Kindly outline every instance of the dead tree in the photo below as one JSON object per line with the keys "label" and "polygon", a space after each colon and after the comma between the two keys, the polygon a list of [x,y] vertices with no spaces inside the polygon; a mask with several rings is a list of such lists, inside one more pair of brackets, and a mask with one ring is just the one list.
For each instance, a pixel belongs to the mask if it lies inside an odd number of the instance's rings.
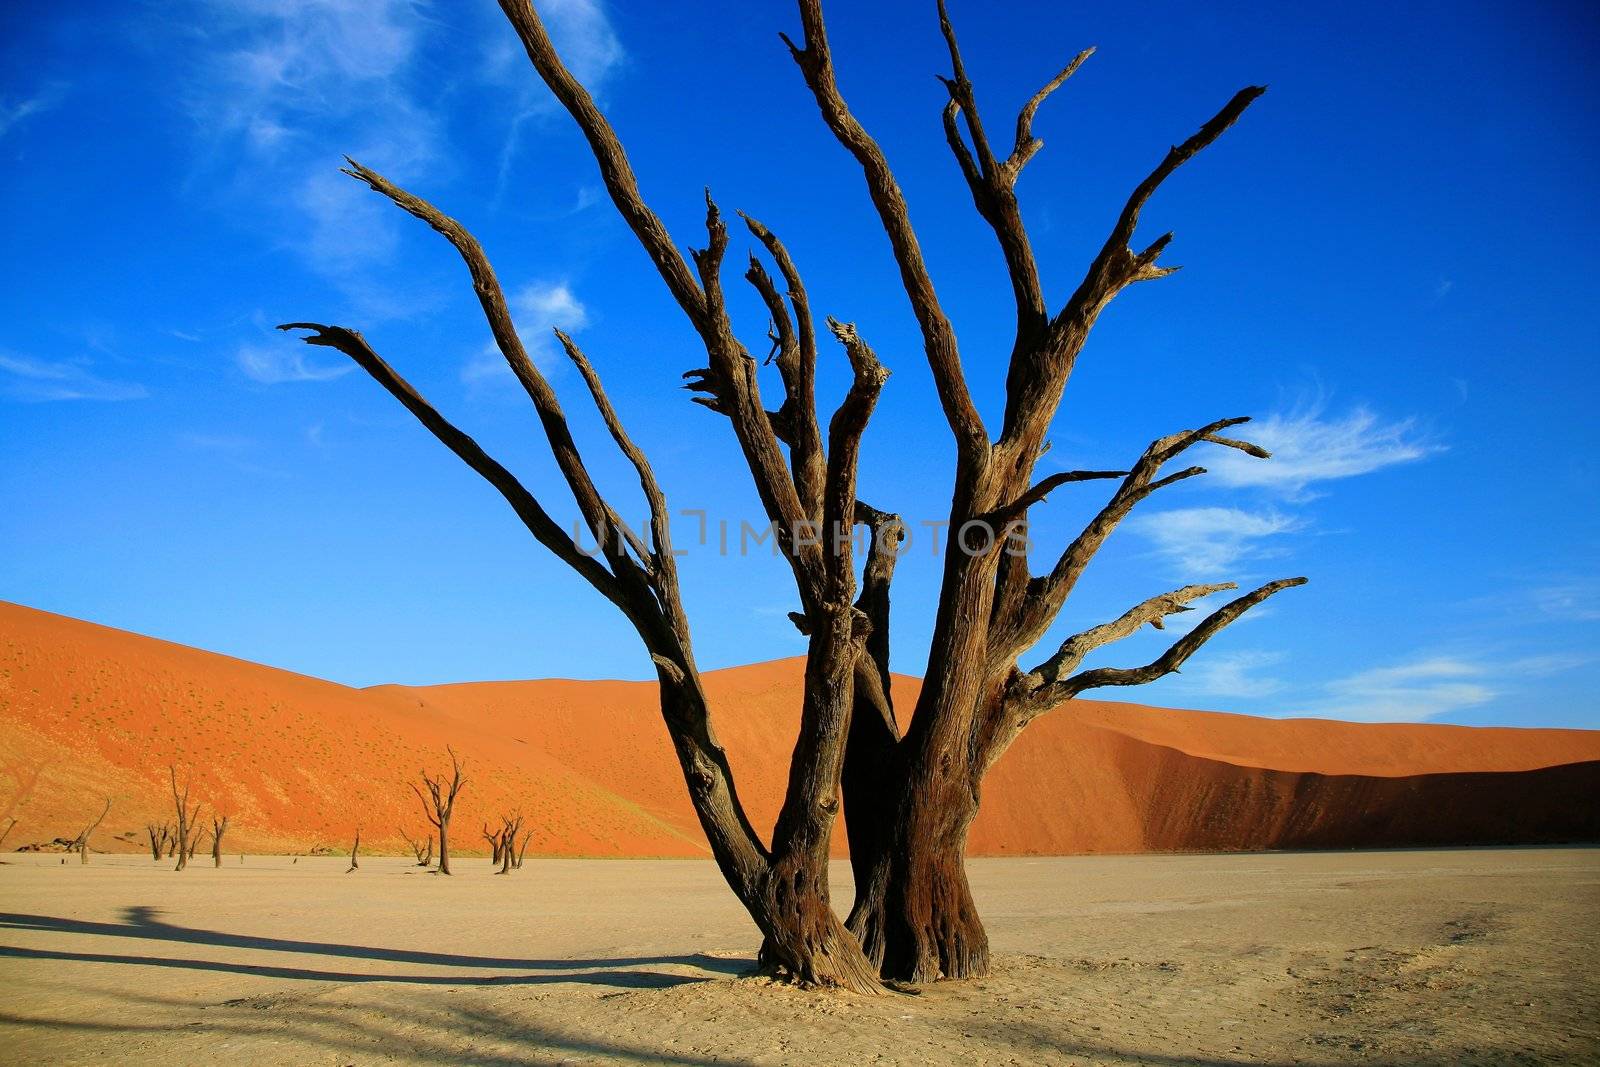
{"label": "dead tree", "polygon": [[[1161,183],[1230,127],[1263,90],[1247,87],[1163,158],[1130,196],[1065,302],[1048,300],[1014,189],[1021,171],[1043,145],[1032,130],[1037,111],[1090,54],[1080,53],[1020,108],[1011,145],[990,142],[944,4],[937,10],[952,67],[941,106],[944,132],[979,216],[995,234],[1016,306],[1002,418],[991,428],[971,398],[953,325],[943,308],[900,187],[882,150],[845,104],[818,0],[799,0],[801,43],[782,37],[829,130],[861,169],[912,310],[956,454],[942,581],[921,694],[903,735],[891,703],[888,660],[889,588],[904,529],[900,518],[857,499],[860,441],[888,373],[853,325],[826,319],[853,379],[824,428],[815,393],[819,338],[800,270],[777,235],[748,215],[743,222],[781,277],[781,284],[754,254],[744,274],[768,310],[781,404],[763,403],[760,367],[736,336],[722,284],[730,234],[708,192],[705,247],[685,258],[645,199],[614,128],[560,58],[530,0],[500,1],[533,67],[586,137],[607,192],[704,348],[707,364],[686,374],[695,401],[727,419],[796,586],[799,609],[791,615],[808,642],[800,727],[780,815],[770,841],[754,832],[713,729],[684,614],[664,495],[643,453],[629,437],[585,354],[557,330],[612,437],[635,470],[651,515],[648,534],[631,531],[595,486],[551,386],[517,335],[506,298],[482,247],[460,222],[354,160],[345,172],[429,225],[461,254],[495,343],[530,400],[597,553],[585,554],[523,483],[445,417],[351,328],[310,323],[283,325],[350,357],[446,446],[501,494],[534,536],[629,619],[656,668],[662,714],[697,814],[722,873],[763,934],[762,960],[804,981],[877,992],[880,976],[913,981],[985,974],[989,947],[966,881],[963,854],[983,775],[1031,719],[1089,689],[1146,683],[1175,670],[1204,642],[1254,605],[1303,579],[1273,581],[1223,605],[1154,660],[1139,667],[1080,669],[1087,654],[1229,586],[1189,586],[1144,600],[1117,619],[1083,630],[1025,668],[1097,550],[1135,506],[1166,486],[1205,473],[1201,467],[1164,471],[1196,445],[1223,447],[1266,458],[1259,446],[1223,434],[1245,419],[1225,418],[1156,438],[1125,470],[1034,473],[1068,379],[1097,317],[1123,288],[1177,271],[1159,262],[1171,235],[1135,245],[1139,217]],[[1029,511],[1063,485],[1103,479],[1115,483],[1108,500],[1078,535],[1035,570],[1026,539]],[[827,847],[843,793],[858,891],[846,928],[833,916],[827,884]],[[855,532],[868,534],[864,560],[856,560]]]}
{"label": "dead tree", "polygon": [[212,846],[212,854],[215,866],[219,868],[222,864],[222,839],[229,826],[230,817],[224,814],[219,820],[214,812],[212,819],[212,829],[213,833]]}
{"label": "dead tree", "polygon": [[180,792],[174,765],[169,767],[172,794],[176,813],[176,824],[173,834],[172,848],[177,858],[175,870],[185,870],[201,830],[198,821],[201,804],[197,801],[191,808],[189,804],[190,783],[186,781]]}
{"label": "dead tree", "polygon": [[146,828],[153,860],[158,863],[167,853],[172,832],[170,824],[165,823],[161,824],[149,823]]}
{"label": "dead tree", "polygon": [[[485,835],[489,837],[494,847],[493,862],[500,867],[499,874],[506,874],[512,869],[521,867],[521,852],[518,847],[519,836],[522,832],[524,820],[520,812],[513,815],[501,817],[502,824],[500,829],[491,835],[485,826]],[[528,835],[523,835],[522,839],[521,850],[525,851]]]}
{"label": "dead tree", "polygon": [[456,797],[466,782],[462,775],[462,765],[452,748],[446,747],[452,761],[452,777],[447,781],[442,774],[432,778],[426,771],[420,772],[427,791],[426,797],[414,783],[410,786],[422,803],[425,815],[435,828],[438,840],[438,872],[445,875],[451,874],[449,866],[448,829]]}
{"label": "dead tree", "polygon": [[402,829],[399,833],[413,852],[418,867],[426,867],[432,864],[432,837],[431,833],[427,835],[421,841],[413,839]]}
{"label": "dead tree", "polygon": [[69,847],[69,852],[75,851],[79,855],[81,864],[88,864],[89,840],[90,836],[103,820],[111,807],[112,800],[108,797],[100,814],[84,829],[78,834]]}
{"label": "dead tree", "polygon": [[499,830],[491,831],[487,822],[485,822],[482,829],[482,835],[489,843],[491,847],[491,866],[498,866],[501,862],[504,845],[504,828]]}
{"label": "dead tree", "polygon": [[350,873],[359,869],[358,854],[361,837],[361,829],[357,827],[351,849],[350,858],[350,865],[345,873]]}
{"label": "dead tree", "polygon": [[527,848],[532,836],[532,828],[529,827],[523,832],[520,845],[516,846],[514,855],[511,860],[511,867],[515,869],[521,869]]}

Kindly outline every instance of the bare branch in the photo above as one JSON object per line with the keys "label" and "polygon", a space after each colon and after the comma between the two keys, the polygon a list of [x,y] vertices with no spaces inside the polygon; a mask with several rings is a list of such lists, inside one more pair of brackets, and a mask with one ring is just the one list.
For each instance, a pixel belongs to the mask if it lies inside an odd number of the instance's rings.
{"label": "bare branch", "polygon": [[555,393],[527,353],[514,324],[507,300],[490,263],[477,239],[459,223],[424,200],[400,188],[377,173],[350,159],[346,171],[437,231],[455,247],[469,270],[479,302],[499,350],[533,403],[554,457],[586,522],[619,579],[626,579],[629,568],[616,534],[626,526],[595,487],[573,439]]}
{"label": "bare branch", "polygon": [[343,327],[301,322],[280,325],[278,329],[311,331],[305,343],[333,348],[346,354],[411,412],[426,429],[501,493],[536,539],[625,612],[628,608],[614,577],[599,562],[582,552],[564,530],[553,520],[538,501],[505,467],[491,457],[470,437],[444,418],[418,391],[374,351],[359,332]]}
{"label": "bare branch", "polygon": [[599,165],[601,177],[616,208],[656,266],[677,302],[699,329],[706,329],[705,297],[661,221],[645,203],[625,151],[609,123],[586,90],[565,66],[551,41],[542,22],[529,0],[501,0],[500,6],[517,33],[534,68],[581,128]]}
{"label": "bare branch", "polygon": [[1181,145],[1172,147],[1159,165],[1135,188],[1084,281],[1057,318],[1057,325],[1092,317],[1119,289],[1132,282],[1171,273],[1174,268],[1157,268],[1154,262],[1170,240],[1171,234],[1165,235],[1136,257],[1129,248],[1142,210],[1159,186],[1179,167],[1212,143],[1235,122],[1249,105],[1267,90],[1255,86],[1238,91],[1222,109]]}
{"label": "bare branch", "polygon": [[1033,505],[1041,502],[1055,489],[1063,485],[1080,481],[1116,478],[1128,475],[1129,471],[1066,471],[1050,475],[1041,480],[1016,499],[990,513],[989,520],[996,529],[1002,528],[1025,514]]}
{"label": "bare branch", "polygon": [[1250,609],[1281,590],[1306,584],[1308,579],[1303,576],[1270,582],[1214,611],[1193,630],[1178,640],[1160,657],[1148,664],[1134,668],[1100,668],[1079,673],[1058,684],[1060,696],[1064,699],[1094,688],[1144,684],[1175,671],[1202,645],[1216,633]]}
{"label": "bare branch", "polygon": [[830,421],[826,484],[823,515],[824,537],[834,541],[825,555],[827,580],[826,596],[839,601],[848,601],[852,595],[854,578],[850,538],[837,536],[855,525],[857,510],[856,488],[860,442],[883,385],[889,374],[851,323],[841,323],[830,317],[827,324],[846,352],[854,377],[847,394]]}
{"label": "bare branch", "polygon": [[1095,48],[1089,47],[1080,52],[1067,66],[1035,93],[1023,107],[1018,115],[1014,148],[1004,165],[1010,173],[1013,183],[1024,166],[1044,144],[1032,134],[1032,122],[1039,108],[1049,96],[1075,73],[1082,64],[1095,52]]}
{"label": "bare branch", "polygon": [[1159,626],[1162,617],[1188,609],[1187,602],[1233,587],[1233,583],[1191,586],[1151,599],[1135,607],[1118,619],[1066,639],[1059,651],[1030,673],[1015,675],[995,713],[982,722],[976,743],[985,767],[993,764],[1031,720],[1087,690],[1107,686],[1144,684],[1177,670],[1205,641],[1251,608],[1283,589],[1306,584],[1307,578],[1299,577],[1271,582],[1220,607],[1150,664],[1135,668],[1097,668],[1062,678],[1091,650],[1131,634],[1146,623]]}
{"label": "bare branch", "polygon": [[803,48],[782,35],[815,98],[827,126],[863,169],[870,195],[889,238],[905,289],[922,332],[925,351],[948,423],[956,437],[961,454],[968,462],[988,454],[988,434],[970,395],[960,361],[954,330],[939,302],[909,215],[908,205],[880,147],[850,111],[838,88],[819,0],[799,0],[805,44]]}
{"label": "bare branch", "polygon": [[1149,445],[1108,502],[1064,550],[1049,574],[1028,581],[1025,595],[993,640],[1016,655],[1037,643],[1055,619],[1070,592],[1104,542],[1134,506],[1161,488],[1206,473],[1203,467],[1194,466],[1157,479],[1162,466],[1201,440],[1248,451],[1255,446],[1225,438],[1210,441],[1219,431],[1250,420],[1241,417],[1219,420],[1194,430],[1184,431],[1158,438]]}
{"label": "bare branch", "polygon": [[[952,66],[952,78],[941,79],[951,97],[941,116],[946,138],[969,185],[975,207],[992,228],[1000,244],[1014,292],[1017,310],[1017,331],[1013,356],[1034,346],[1041,337],[1048,318],[1036,262],[1014,192],[1016,172],[1008,163],[997,162],[982,122],[971,81],[967,75],[945,0],[938,0],[938,11],[941,31],[946,42]],[[973,143],[973,152],[969,152],[956,125],[957,112],[963,117]]]}
{"label": "bare branch", "polygon": [[777,287],[753,253],[745,276],[758,291],[771,314],[777,348],[777,364],[785,389],[785,402],[772,417],[776,432],[790,446],[790,463],[797,493],[808,517],[820,523],[825,463],[816,413],[815,383],[816,349],[808,302],[793,262],[778,239],[760,223],[746,216],[747,227],[767,246],[784,274],[796,315],[792,320]]}
{"label": "bare branch", "polygon": [[1213,142],[1266,90],[1257,86],[1242,90],[1193,136],[1171,150],[1130,196],[1104,244],[1071,297],[1051,321],[1038,344],[1018,346],[1013,352],[1007,379],[1007,402],[1001,442],[1020,455],[1032,455],[1049,426],[1076,360],[1098,315],[1118,292],[1134,282],[1165,277],[1179,268],[1158,266],[1157,259],[1171,241],[1171,233],[1163,235],[1137,254],[1129,247],[1142,210],[1161,183],[1180,166]]}
{"label": "bare branch", "polygon": [[1168,615],[1190,611],[1189,602],[1218,592],[1237,588],[1236,583],[1229,582],[1209,585],[1192,585],[1149,599],[1131,608],[1116,620],[1096,626],[1067,638],[1053,655],[1022,677],[1021,683],[1031,689],[1057,682],[1076,667],[1089,652],[1130,635],[1147,623],[1157,629],[1164,629],[1163,619]]}
{"label": "bare branch", "polygon": [[991,149],[975,100],[972,83],[967,76],[952,23],[949,17],[946,0],[938,0],[937,6],[941,32],[946,42],[952,66],[952,78],[943,80],[952,98],[961,112],[973,141],[979,171],[984,178],[992,179],[998,174],[999,166]]}
{"label": "bare branch", "polygon": [[[676,563],[670,537],[670,514],[666,499],[647,458],[626,432],[591,363],[569,335],[557,328],[556,336],[584,379],[598,411],[619,448],[635,469],[650,512],[653,552],[640,545],[635,546],[649,562],[649,576],[659,595],[659,600],[683,646],[688,648],[689,628],[682,606]],[[625,534],[632,539],[632,532],[624,527]]]}

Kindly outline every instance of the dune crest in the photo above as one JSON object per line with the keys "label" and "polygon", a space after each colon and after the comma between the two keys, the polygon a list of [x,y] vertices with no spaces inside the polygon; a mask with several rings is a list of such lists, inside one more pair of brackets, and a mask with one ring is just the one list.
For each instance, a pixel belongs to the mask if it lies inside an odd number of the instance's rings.
{"label": "dune crest", "polygon": [[[0,601],[0,819],[19,818],[6,848],[75,833],[106,794],[115,804],[95,844],[134,851],[146,822],[168,819],[167,766],[193,776],[195,797],[233,817],[228,852],[340,849],[360,825],[365,848],[401,848],[400,829],[419,837],[425,823],[409,784],[423,767],[439,769],[449,743],[467,760],[467,778],[452,831],[452,852],[483,852],[480,824],[519,808],[535,829],[530,855],[703,857],[708,854],[659,719],[653,682],[551,680],[356,689]],[[1600,731],[1483,728],[1269,719],[1081,699],[1036,721],[989,775],[971,849],[986,855],[1590,841],[1600,839]],[[745,804],[759,827],[771,827],[796,729],[802,660],[790,659],[707,673],[706,684]],[[896,676],[896,705],[909,709],[919,681]]]}

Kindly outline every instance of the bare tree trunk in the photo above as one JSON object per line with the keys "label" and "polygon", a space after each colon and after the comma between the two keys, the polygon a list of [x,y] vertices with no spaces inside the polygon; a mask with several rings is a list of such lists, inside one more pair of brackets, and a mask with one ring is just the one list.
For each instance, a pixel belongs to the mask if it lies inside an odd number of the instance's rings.
{"label": "bare tree trunk", "polygon": [[212,854],[215,867],[220,867],[222,863],[222,839],[228,828],[230,817],[225,815],[219,820],[213,815],[213,828]]}
{"label": "bare tree trunk", "polygon": [[482,836],[491,844],[491,866],[499,866],[501,862],[504,842],[503,835],[503,830],[491,832],[486,822],[482,830]]}
{"label": "bare tree trunk", "polygon": [[358,854],[361,837],[361,831],[359,826],[356,831],[350,854],[350,865],[345,873],[350,873],[359,869]]}
{"label": "bare tree trunk", "polygon": [[927,787],[932,776],[924,772],[916,775],[926,786],[888,806],[872,840],[873,849],[856,866],[861,878],[848,924],[884,978],[917,984],[941,978],[973,978],[988,973],[989,943],[964,873],[966,834],[976,810],[976,796],[969,783],[950,781],[942,795]]}
{"label": "bare tree trunk", "polygon": [[76,837],[69,851],[74,850],[78,853],[81,864],[88,864],[89,840],[90,836],[103,820],[112,805],[109,796],[100,815]]}
{"label": "bare tree trunk", "polygon": [[412,839],[402,828],[399,832],[413,853],[417,867],[426,867],[431,865],[432,855],[432,836],[430,832],[423,840]]}
{"label": "bare tree trunk", "polygon": [[171,832],[168,824],[147,824],[147,833],[154,863],[159,862],[166,853]]}
{"label": "bare tree trunk", "polygon": [[14,828],[18,821],[17,817],[10,817],[4,830],[0,832],[0,846],[3,846],[4,840]]}
{"label": "bare tree trunk", "polygon": [[176,775],[175,765],[170,765],[169,771],[176,816],[176,827],[174,831],[172,848],[177,860],[175,870],[180,871],[186,869],[188,861],[191,857],[200,831],[198,820],[200,805],[197,801],[191,809],[188,802],[190,786],[186,781],[180,792]]}
{"label": "bare tree trunk", "polygon": [[519,814],[511,817],[502,816],[502,826],[497,839],[497,850],[499,854],[500,869],[499,874],[506,874],[515,867],[520,867],[517,854],[517,839],[523,824],[523,817]]}

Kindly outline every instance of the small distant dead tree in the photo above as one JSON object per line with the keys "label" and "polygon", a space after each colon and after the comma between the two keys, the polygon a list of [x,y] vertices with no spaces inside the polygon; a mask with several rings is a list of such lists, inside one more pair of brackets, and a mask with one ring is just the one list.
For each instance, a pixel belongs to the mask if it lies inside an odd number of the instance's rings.
{"label": "small distant dead tree", "polygon": [[[525,851],[527,840],[531,833],[523,834],[524,818],[519,812],[509,816],[501,816],[501,826],[499,830],[491,833],[485,824],[484,835],[491,843],[493,850],[492,864],[500,866],[499,875],[521,867],[522,852]],[[521,834],[521,850],[517,845]]]}
{"label": "small distant dead tree", "polygon": [[[753,253],[744,275],[766,307],[775,383],[741,340],[723,278],[730,236],[720,209],[707,192],[704,247],[684,252],[646,200],[616,130],[560,56],[531,0],[499,0],[533,68],[584,134],[607,193],[704,349],[707,363],[684,374],[695,401],[727,420],[769,522],[774,546],[793,573],[799,608],[790,616],[808,642],[798,735],[771,838],[758,834],[739,798],[696,663],[669,530],[670,508],[645,455],[630,438],[585,353],[556,331],[617,447],[634,469],[651,517],[649,533],[632,531],[594,482],[551,384],[516,330],[509,301],[478,238],[440,209],[352,159],[345,172],[432,228],[459,252],[497,347],[534,407],[559,472],[598,551],[585,552],[522,481],[443,415],[354,329],[302,321],[280,326],[350,357],[449,450],[500,492],[533,536],[628,618],[656,669],[661,714],[693,806],[720,871],[763,935],[762,962],[806,982],[882,993],[880,978],[915,982],[985,975],[990,947],[966,878],[964,851],[985,775],[1029,722],[1091,689],[1145,684],[1175,671],[1211,637],[1265,599],[1306,580],[1284,577],[1225,602],[1144,665],[1082,668],[1086,657],[1234,585],[1191,585],[1143,599],[1118,617],[1069,636],[1054,651],[1042,646],[1095,554],[1137,505],[1169,486],[1206,473],[1199,465],[1166,472],[1196,449],[1221,447],[1265,460],[1265,449],[1227,434],[1245,418],[1219,418],[1157,437],[1122,470],[1037,472],[1069,380],[1099,315],[1127,288],[1168,277],[1179,269],[1161,261],[1173,235],[1137,240],[1140,219],[1160,186],[1231,127],[1265,89],[1244,87],[1186,139],[1173,144],[1123,203],[1083,273],[1047,288],[1015,191],[1020,174],[1043,146],[1032,125],[1041,106],[1093,52],[1081,52],[1023,103],[1007,141],[990,140],[943,0],[936,7],[951,66],[940,105],[943,133],[977,214],[994,234],[1015,307],[1005,330],[985,326],[984,350],[1007,348],[1003,412],[981,412],[906,198],[885,154],[842,95],[820,0],[798,0],[800,35],[782,37],[830,132],[860,169],[907,299],[955,455],[948,519],[942,524],[943,570],[920,693],[904,732],[892,701],[889,666],[890,584],[907,524],[856,496],[861,441],[889,373],[852,324],[825,319],[849,366],[844,398],[825,420],[816,392],[820,334],[799,268],[780,238],[755,218],[742,218],[782,281]],[[1104,480],[1115,486],[1081,532],[1039,559],[1028,537],[1030,511],[1063,486]],[[831,833],[843,804],[857,896],[844,924],[832,910],[828,879]]]}
{"label": "small distant dead tree", "polygon": [[215,867],[220,867],[222,863],[222,841],[230,823],[230,816],[224,815],[219,820],[214,812],[212,819],[212,830],[213,834],[212,847],[212,853]]}
{"label": "small distant dead tree", "polygon": [[482,835],[491,847],[491,866],[498,866],[501,862],[504,845],[504,829],[491,831],[486,821],[481,830]]}
{"label": "small distant dead tree", "polygon": [[357,827],[351,848],[350,857],[350,865],[346,872],[347,874],[359,869],[358,855],[361,836],[361,828]]}
{"label": "small distant dead tree", "polygon": [[75,851],[79,855],[81,864],[88,864],[89,840],[90,836],[103,820],[111,807],[112,800],[108,797],[100,814],[85,829],[80,832],[69,847],[69,851]]}
{"label": "small distant dead tree", "polygon": [[525,853],[532,836],[532,829],[530,825],[523,834],[521,844],[517,847],[515,856],[512,865],[514,868],[519,869],[523,866],[523,861]]}
{"label": "small distant dead tree", "polygon": [[182,871],[186,868],[200,830],[198,819],[201,805],[197,800],[191,808],[189,804],[190,783],[186,781],[180,790],[177,779],[175,765],[169,765],[172,795],[175,806],[176,826],[173,835],[172,847],[177,859],[175,870]]}
{"label": "small distant dead tree", "polygon": [[4,840],[14,828],[18,821],[17,817],[10,817],[4,830],[0,832],[0,846],[3,846]]}
{"label": "small distant dead tree", "polygon": [[166,823],[159,824],[149,823],[146,828],[153,860],[158,863],[165,855],[169,855],[169,847],[172,833],[170,824]]}
{"label": "small distant dead tree", "polygon": [[427,791],[427,796],[413,783],[411,787],[421,801],[426,818],[435,828],[439,844],[438,855],[438,872],[445,875],[451,874],[449,865],[448,830],[456,797],[466,783],[462,775],[462,764],[451,747],[446,747],[452,761],[452,777],[447,781],[442,774],[433,778],[425,771],[420,772]]}
{"label": "small distant dead tree", "polygon": [[431,833],[426,835],[421,840],[413,839],[402,829],[398,831],[413,852],[416,860],[416,867],[428,867],[432,864],[433,840]]}

